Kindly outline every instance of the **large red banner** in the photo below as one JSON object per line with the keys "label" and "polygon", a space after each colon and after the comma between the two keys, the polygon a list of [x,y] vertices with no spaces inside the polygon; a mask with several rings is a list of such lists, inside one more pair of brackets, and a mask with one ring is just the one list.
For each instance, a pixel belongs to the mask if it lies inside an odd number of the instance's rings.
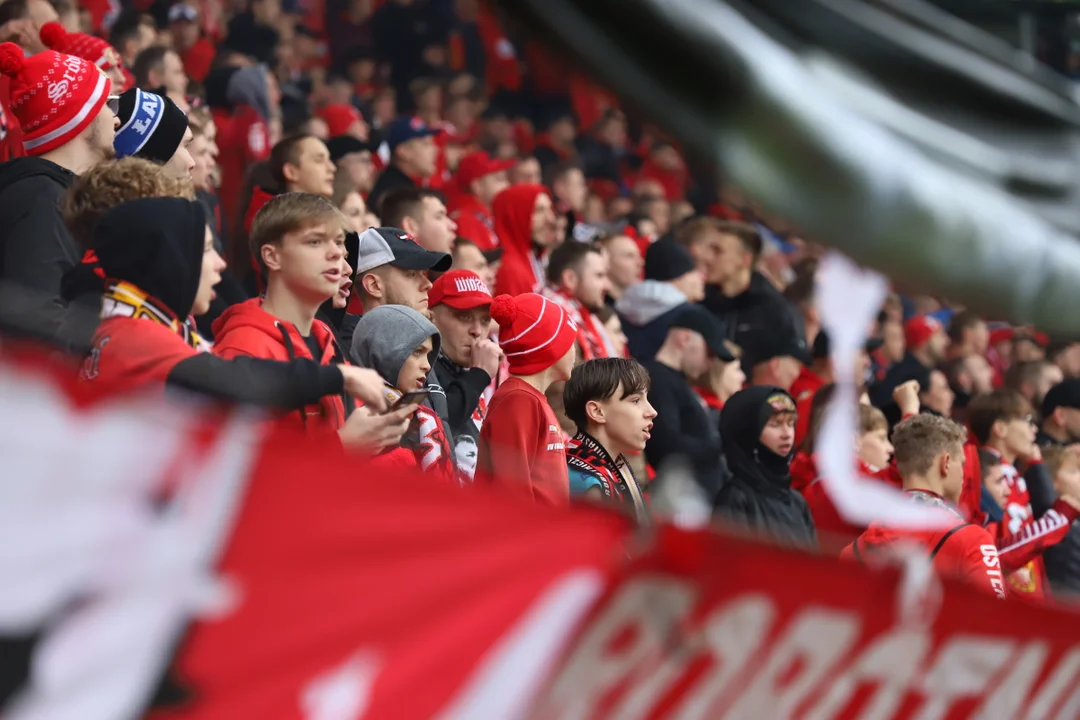
{"label": "large red banner", "polygon": [[[149,713],[154,720],[336,720],[426,718],[960,718],[1080,718],[1080,622],[1067,609],[994,599],[953,581],[935,579],[918,556],[905,568],[877,571],[716,532],[660,527],[640,530],[620,514],[591,506],[555,511],[482,488],[455,489],[420,477],[378,477],[361,461],[281,434],[259,440],[251,421],[110,407],[81,409],[0,371],[0,394],[23,410],[1,435],[0,570],[6,581],[0,601],[0,633],[42,622],[45,629],[26,691],[4,710],[4,718],[108,719],[131,716],[116,709],[147,705],[163,669],[188,693],[185,703]],[[62,458],[85,458],[83,466],[42,458],[29,422],[49,424],[63,435]],[[216,578],[231,602],[193,602],[211,589],[182,579],[195,564]],[[97,487],[124,524],[83,521],[79,509],[98,506]],[[37,543],[50,554],[37,567],[18,558],[35,554]],[[50,526],[31,514],[65,510]],[[128,497],[140,497],[149,512],[137,513]],[[70,506],[61,502],[64,487],[79,497]],[[163,502],[161,487],[184,502]],[[94,555],[69,561],[89,546]]]}

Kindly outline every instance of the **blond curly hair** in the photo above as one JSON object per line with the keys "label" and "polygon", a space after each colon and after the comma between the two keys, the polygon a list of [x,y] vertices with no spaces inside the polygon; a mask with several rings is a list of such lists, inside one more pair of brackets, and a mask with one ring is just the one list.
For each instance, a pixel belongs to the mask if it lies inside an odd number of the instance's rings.
{"label": "blond curly hair", "polygon": [[134,199],[154,197],[182,197],[195,200],[195,189],[190,179],[178,179],[169,176],[160,165],[141,158],[129,157],[123,159],[101,163],[79,177],[69,189],[62,203],[61,209],[65,224],[76,241],[85,249],[92,248],[94,230],[101,216],[115,206]]}

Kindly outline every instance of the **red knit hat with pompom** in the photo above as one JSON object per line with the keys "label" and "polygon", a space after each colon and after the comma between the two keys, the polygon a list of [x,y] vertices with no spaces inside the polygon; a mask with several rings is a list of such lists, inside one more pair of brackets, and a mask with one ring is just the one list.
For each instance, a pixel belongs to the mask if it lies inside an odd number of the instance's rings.
{"label": "red knit hat with pompom", "polygon": [[39,33],[40,39],[45,46],[58,52],[78,57],[95,64],[103,70],[109,70],[121,66],[122,62],[120,55],[108,42],[94,36],[82,33],[70,33],[58,22],[44,23]]}
{"label": "red knit hat with pompom", "polygon": [[8,42],[0,45],[0,74],[10,77],[10,109],[19,121],[23,132],[23,145],[28,156],[41,155],[64,145],[74,139],[95,120],[108,98],[111,83],[99,68],[84,59],[47,50],[27,58],[16,44]]}
{"label": "red knit hat with pompom", "polygon": [[505,354],[511,373],[517,375],[532,375],[543,371],[557,363],[571,348],[577,337],[577,327],[566,311],[558,304],[540,295],[533,293],[526,293],[515,296],[501,295],[493,299],[490,310],[491,316],[499,325],[499,343]]}

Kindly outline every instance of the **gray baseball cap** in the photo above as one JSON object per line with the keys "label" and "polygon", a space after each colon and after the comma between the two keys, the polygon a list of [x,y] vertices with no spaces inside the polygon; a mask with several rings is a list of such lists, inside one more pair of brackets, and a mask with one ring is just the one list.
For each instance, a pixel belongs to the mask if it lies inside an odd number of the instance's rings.
{"label": "gray baseball cap", "polygon": [[450,254],[430,251],[420,246],[412,236],[402,229],[390,227],[370,228],[359,234],[359,246],[357,256],[355,260],[356,274],[363,273],[380,266],[388,264],[402,269],[444,272],[451,268],[452,258]]}

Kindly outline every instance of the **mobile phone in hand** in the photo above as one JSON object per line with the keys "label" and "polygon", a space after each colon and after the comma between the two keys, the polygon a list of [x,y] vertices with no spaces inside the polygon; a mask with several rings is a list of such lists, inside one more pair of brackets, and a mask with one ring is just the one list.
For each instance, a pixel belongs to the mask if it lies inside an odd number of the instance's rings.
{"label": "mobile phone in hand", "polygon": [[419,404],[428,398],[431,394],[431,390],[427,388],[420,388],[422,389],[411,390],[405,393],[393,403],[390,409],[391,412],[408,405],[415,405]]}

